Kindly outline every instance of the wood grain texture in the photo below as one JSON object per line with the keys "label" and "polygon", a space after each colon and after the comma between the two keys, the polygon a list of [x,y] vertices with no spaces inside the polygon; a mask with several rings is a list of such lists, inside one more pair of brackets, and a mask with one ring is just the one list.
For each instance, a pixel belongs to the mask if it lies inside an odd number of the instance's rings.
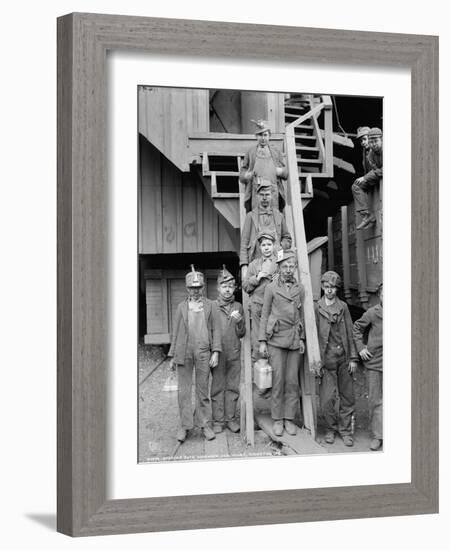
{"label": "wood grain texture", "polygon": [[[311,521],[379,516],[432,513],[438,510],[438,254],[438,38],[429,36],[360,32],[338,30],[84,14],[72,14],[58,19],[58,459],[58,530],[74,536]],[[411,67],[412,74],[412,404],[412,482],[404,484],[129,500],[107,500],[106,411],[106,391],[108,360],[108,238],[108,190],[106,174],[106,52],[112,49],[130,49],[143,52],[214,57],[238,57],[294,63],[299,61]]]}

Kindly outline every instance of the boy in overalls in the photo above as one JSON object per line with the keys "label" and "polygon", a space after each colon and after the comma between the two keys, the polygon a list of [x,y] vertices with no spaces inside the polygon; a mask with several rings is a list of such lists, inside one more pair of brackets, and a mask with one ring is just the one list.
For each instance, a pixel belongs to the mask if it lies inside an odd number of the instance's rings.
{"label": "boy in overalls", "polygon": [[188,431],[194,427],[194,411],[192,405],[192,381],[194,368],[195,370],[195,394],[196,398],[195,417],[196,425],[202,428],[204,437],[208,440],[216,438],[209,424],[211,417],[209,410],[209,382],[210,370],[217,367],[219,360],[219,355],[222,349],[221,344],[220,321],[216,303],[203,296],[204,278],[203,274],[196,271],[192,265],[192,270],[185,276],[188,297],[178,305],[173,326],[172,341],[168,355],[171,359],[171,369],[176,365],[178,376],[178,399],[180,415],[180,427],[177,434],[178,441],[182,442],[186,439]]}

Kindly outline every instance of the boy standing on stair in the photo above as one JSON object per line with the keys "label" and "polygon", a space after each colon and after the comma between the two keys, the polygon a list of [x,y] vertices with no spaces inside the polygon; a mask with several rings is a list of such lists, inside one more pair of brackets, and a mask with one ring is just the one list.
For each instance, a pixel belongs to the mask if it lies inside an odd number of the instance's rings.
{"label": "boy standing on stair", "polygon": [[[323,366],[321,371],[320,396],[320,403],[327,430],[325,437],[325,441],[330,444],[334,443],[336,431],[340,434],[346,446],[353,446],[352,427],[352,416],[354,412],[354,399],[353,375],[357,367],[357,355],[353,335],[352,320],[346,303],[341,301],[336,295],[338,289],[341,285],[341,278],[335,271],[327,271],[322,277],[321,282],[324,295],[315,305],[315,312],[321,358]],[[339,403],[339,412],[335,411],[337,402]]]}
{"label": "boy standing on stair", "polygon": [[221,433],[225,425],[234,433],[238,432],[240,428],[237,407],[238,402],[241,366],[241,339],[245,334],[246,330],[243,309],[242,305],[234,300],[234,295],[236,288],[235,279],[224,265],[218,277],[218,296],[216,303],[218,308],[221,331],[221,341],[222,351],[219,357],[219,364],[212,372],[211,394],[213,426],[214,433]]}
{"label": "boy standing on stair", "polygon": [[[383,287],[381,283],[378,288],[379,304],[372,307],[367,310],[360,319],[355,322],[353,329],[354,337],[357,349],[366,369],[366,375],[368,382],[368,399],[370,423],[372,434],[372,440],[369,448],[374,451],[379,450],[382,445],[383,434],[382,421],[383,353]],[[367,334],[367,344],[363,343]]]}
{"label": "boy standing on stair", "polygon": [[249,266],[245,278],[242,283],[242,288],[249,296],[251,319],[251,335],[252,361],[254,362],[258,359],[259,353],[259,331],[261,315],[264,299],[264,294],[267,284],[271,282],[277,270],[278,266],[276,262],[277,257],[274,252],[275,236],[273,232],[263,230],[258,233],[257,238],[261,256],[252,261]]}
{"label": "boy standing on stair", "polygon": [[195,419],[196,425],[202,428],[204,437],[208,440],[216,438],[209,424],[210,420],[209,403],[209,385],[210,369],[217,368],[220,352],[222,351],[221,342],[220,321],[216,303],[203,297],[204,277],[202,273],[198,272],[191,265],[191,271],[185,277],[188,296],[177,308],[173,328],[172,342],[168,355],[171,360],[171,369],[176,365],[178,377],[178,400],[180,415],[180,427],[177,434],[178,441],[182,442],[186,439],[188,431],[194,427],[194,411],[192,405],[192,385],[193,373],[195,368]]}

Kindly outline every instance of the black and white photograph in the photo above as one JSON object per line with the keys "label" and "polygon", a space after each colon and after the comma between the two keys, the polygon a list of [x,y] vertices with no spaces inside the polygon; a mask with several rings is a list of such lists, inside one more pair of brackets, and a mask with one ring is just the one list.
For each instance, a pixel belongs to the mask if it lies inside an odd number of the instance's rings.
{"label": "black and white photograph", "polygon": [[139,462],[383,451],[383,231],[382,224],[383,200],[383,102],[381,97],[339,96],[315,93],[281,93],[218,89],[191,89],[142,86],[138,88],[139,185],[138,194],[139,330]]}

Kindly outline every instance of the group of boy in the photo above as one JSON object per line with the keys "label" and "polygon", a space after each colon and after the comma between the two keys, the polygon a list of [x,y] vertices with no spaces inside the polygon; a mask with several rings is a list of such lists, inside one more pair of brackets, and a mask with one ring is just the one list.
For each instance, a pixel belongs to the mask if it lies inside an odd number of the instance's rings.
{"label": "group of boy", "polygon": [[[180,425],[177,435],[178,441],[183,442],[194,425],[200,427],[206,440],[212,440],[227,427],[234,434],[240,430],[238,407],[241,366],[241,339],[246,332],[243,308],[234,298],[237,281],[224,265],[217,278],[218,298],[214,302],[203,296],[204,276],[193,268],[186,276],[187,298],[177,307],[172,344],[168,355],[178,373],[178,401],[180,413]],[[279,437],[284,433],[295,436],[297,428],[294,420],[300,404],[299,369],[301,358],[305,351],[305,340],[303,306],[304,302],[304,287],[295,279],[296,257],[294,251],[282,249],[274,253],[275,237],[272,232],[262,232],[258,236],[258,246],[261,254],[250,263],[242,287],[250,296],[252,362],[267,357],[272,368],[271,414],[274,434]],[[347,305],[336,296],[342,281],[335,271],[327,271],[321,278],[323,297],[314,305],[322,365],[320,376],[320,403],[326,429],[325,440],[329,445],[334,443],[336,434],[340,435],[345,446],[353,447],[353,423],[355,399],[353,381],[359,358],[364,362],[368,384],[368,401],[372,438],[369,449],[376,451],[382,446],[382,285],[378,288],[379,304],[369,309],[353,325]],[[195,410],[192,405],[193,370],[195,369]]]}
{"label": "group of boy", "polygon": [[[250,210],[246,215],[241,237],[240,259],[242,288],[249,295],[252,361],[267,357],[272,369],[271,412],[274,434],[279,437],[284,433],[295,436],[297,428],[294,422],[300,402],[299,369],[305,347],[304,314],[304,286],[294,278],[297,267],[295,252],[291,250],[291,239],[283,212],[278,209],[284,204],[281,181],[287,174],[281,155],[269,144],[270,130],[263,121],[258,121],[257,144],[245,157],[240,176],[246,187]],[[178,373],[178,401],[180,412],[180,426],[176,438],[182,443],[194,425],[200,427],[206,440],[212,440],[227,427],[233,433],[239,432],[238,407],[241,364],[240,358],[241,338],[247,333],[242,305],[235,301],[236,279],[223,265],[217,280],[218,299],[213,302],[203,295],[204,276],[192,267],[186,278],[187,298],[177,306],[172,341],[168,356]],[[323,296],[315,306],[315,310],[322,364],[320,376],[320,403],[326,427],[325,441],[332,445],[338,432],[346,446],[352,446],[354,404],[353,375],[361,358],[368,372],[369,406],[372,433],[371,450],[378,450],[382,444],[382,286],[379,290],[380,304],[370,309],[353,325],[347,305],[336,296],[342,281],[337,273],[328,270],[322,277]],[[382,176],[381,130],[359,127],[358,134],[363,150],[364,175],[356,180],[352,188],[362,221],[358,228],[367,227],[375,221],[368,207],[367,192]],[[192,385],[195,368],[195,410],[192,405]]]}

